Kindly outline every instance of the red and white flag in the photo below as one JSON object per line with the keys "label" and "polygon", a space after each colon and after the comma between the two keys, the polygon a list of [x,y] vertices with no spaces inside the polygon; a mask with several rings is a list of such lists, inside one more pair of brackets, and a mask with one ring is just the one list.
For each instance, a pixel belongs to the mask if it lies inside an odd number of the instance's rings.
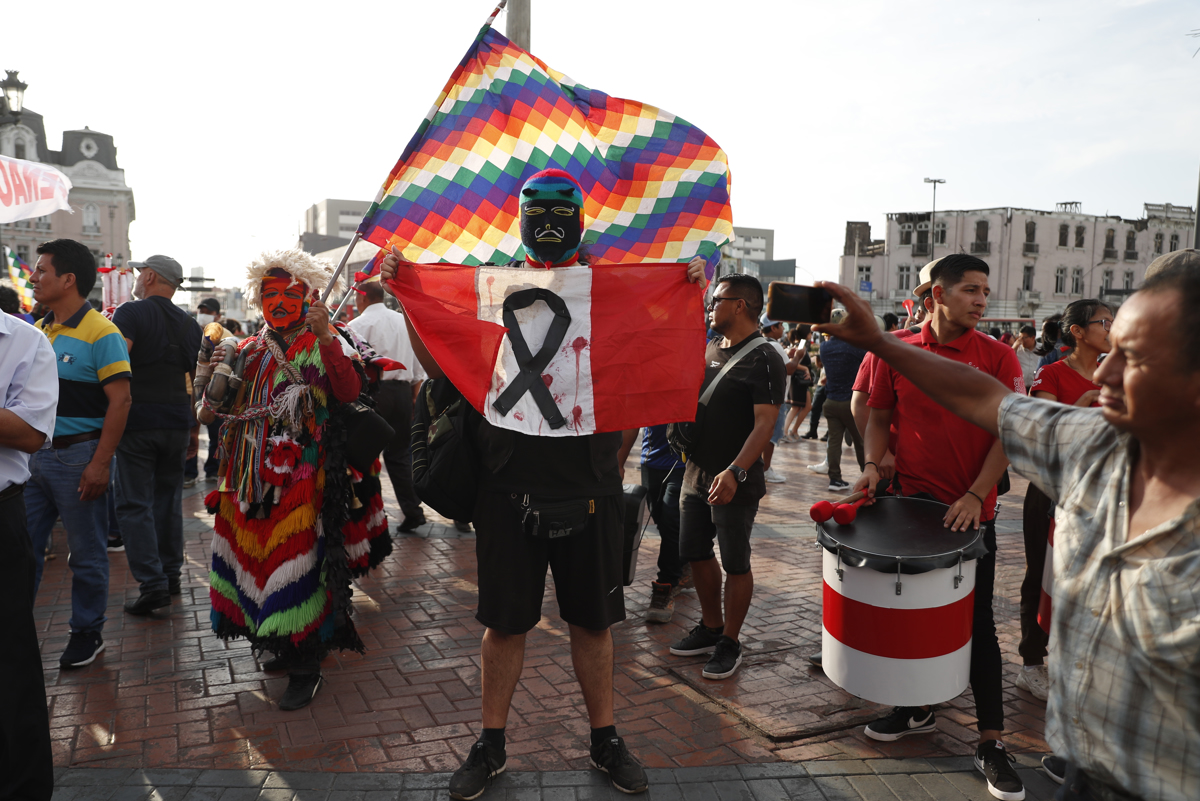
{"label": "red and white flag", "polygon": [[0,223],[9,223],[43,216],[59,210],[71,210],[67,199],[72,184],[65,175],[52,167],[37,162],[0,156]]}
{"label": "red and white flag", "polygon": [[455,387],[493,425],[527,434],[546,436],[577,436],[694,419],[698,394],[704,376],[705,321],[701,288],[686,280],[686,264],[605,265],[544,269],[413,263],[402,268],[389,284],[426,347]]}

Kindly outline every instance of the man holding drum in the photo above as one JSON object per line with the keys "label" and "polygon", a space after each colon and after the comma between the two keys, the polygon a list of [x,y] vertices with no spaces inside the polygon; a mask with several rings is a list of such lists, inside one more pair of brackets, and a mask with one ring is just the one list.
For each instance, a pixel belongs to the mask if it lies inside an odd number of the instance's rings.
{"label": "man holding drum", "polygon": [[[1200,798],[1200,683],[1200,498],[1200,464],[1195,455],[1200,437],[1200,331],[1188,323],[1200,304],[1200,272],[1178,265],[1158,273],[1122,306],[1111,328],[1112,352],[1095,371],[1102,409],[1080,409],[1028,397],[969,365],[955,364],[880,334],[868,305],[842,286],[823,284],[851,313],[843,324],[821,328],[869,350],[940,405],[993,436],[998,436],[1014,469],[1056,500],[1054,646],[1046,730],[1048,745],[1071,764],[1060,799],[1163,799],[1171,801]],[[1159,335],[1165,325],[1175,336]]]}
{"label": "man holding drum", "polygon": [[[956,531],[982,527],[988,554],[976,562],[970,681],[975,699],[980,741],[975,760],[987,776],[993,795],[1007,801],[1020,801],[1025,791],[1000,740],[1004,722],[1002,656],[996,634],[992,606],[996,545],[995,527],[996,484],[1008,464],[997,438],[963,421],[947,417],[942,409],[910,381],[881,360],[872,376],[866,439],[866,464],[854,490],[867,488],[874,493],[889,446],[889,434],[894,412],[904,419],[895,444],[895,473],[905,495],[935,500],[950,506],[943,524]],[[952,254],[929,264],[933,310],[919,332],[902,339],[920,349],[991,375],[1012,390],[1024,393],[1023,373],[1014,352],[1008,347],[975,330],[988,305],[988,264],[971,255]],[[934,731],[934,714],[929,707],[897,707],[890,715],[867,726],[866,734],[876,740],[892,741],[909,734]]]}

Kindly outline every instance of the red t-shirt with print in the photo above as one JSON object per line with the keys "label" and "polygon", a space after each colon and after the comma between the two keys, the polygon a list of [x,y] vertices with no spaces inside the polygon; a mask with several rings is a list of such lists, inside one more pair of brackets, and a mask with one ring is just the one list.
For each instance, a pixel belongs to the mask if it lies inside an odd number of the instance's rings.
{"label": "red t-shirt with print", "polygon": [[[1067,364],[1066,359],[1047,365],[1039,370],[1030,389],[1030,393],[1037,391],[1046,392],[1055,396],[1058,402],[1072,406],[1084,394],[1092,390],[1098,390],[1101,386],[1085,378]],[[1098,401],[1093,401],[1090,407],[1100,407]]]}

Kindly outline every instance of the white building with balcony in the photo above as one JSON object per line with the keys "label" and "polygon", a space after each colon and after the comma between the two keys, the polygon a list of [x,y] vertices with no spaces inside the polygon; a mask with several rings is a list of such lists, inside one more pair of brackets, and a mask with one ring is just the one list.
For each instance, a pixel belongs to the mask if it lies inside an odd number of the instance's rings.
{"label": "white building with balcony", "polygon": [[902,300],[911,298],[921,267],[933,259],[960,252],[977,256],[989,265],[991,296],[988,318],[1033,318],[1039,320],[1058,312],[1073,300],[1096,296],[1116,304],[1142,281],[1147,265],[1161,254],[1192,246],[1197,216],[1191,207],[1146,203],[1140,220],[1082,213],[1079,202],[1058,203],[1054,212],[1007,207],[937,212],[931,229],[929,212],[888,213],[884,240],[871,240],[869,223],[847,222],[845,249],[840,261],[839,282],[857,289],[862,297],[870,300],[877,313],[902,312]]}

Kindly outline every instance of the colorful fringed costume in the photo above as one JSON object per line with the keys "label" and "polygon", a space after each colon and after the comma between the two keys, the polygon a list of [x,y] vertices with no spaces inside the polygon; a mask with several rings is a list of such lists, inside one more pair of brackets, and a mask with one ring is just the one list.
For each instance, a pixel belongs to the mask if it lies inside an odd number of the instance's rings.
{"label": "colorful fringed costume", "polygon": [[381,497],[378,458],[365,476],[347,465],[345,458],[346,418],[353,410],[336,399],[317,337],[305,327],[290,342],[266,326],[259,334],[243,341],[237,349],[243,381],[223,422],[221,483],[205,502],[216,515],[211,574],[212,625],[221,638],[247,637],[257,649],[294,659],[311,658],[331,649],[364,650],[350,618],[351,578],[363,575],[392,551]]}

